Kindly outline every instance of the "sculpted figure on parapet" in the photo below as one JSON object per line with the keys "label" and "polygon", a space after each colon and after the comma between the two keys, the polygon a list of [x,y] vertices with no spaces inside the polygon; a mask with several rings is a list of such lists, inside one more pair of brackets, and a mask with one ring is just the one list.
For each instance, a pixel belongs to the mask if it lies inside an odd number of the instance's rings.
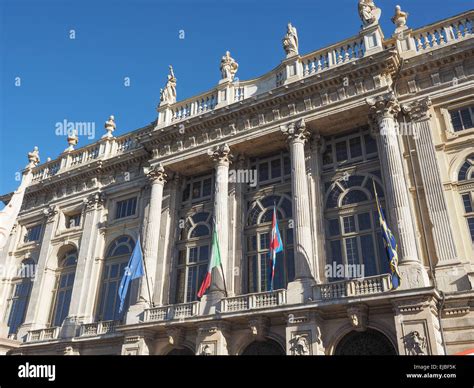
{"label": "sculpted figure on parapet", "polygon": [[170,64],[169,68],[170,72],[167,77],[167,82],[164,88],[160,90],[160,101],[162,104],[169,103],[167,104],[172,104],[176,102],[176,97],[177,95],[176,90],[177,80],[174,74],[173,68]]}
{"label": "sculpted figure on parapet", "polygon": [[222,79],[228,79],[232,81],[233,81],[236,73],[238,69],[238,64],[235,60],[235,59],[230,56],[230,52],[228,51],[227,50],[225,56],[222,57],[220,65],[221,75],[222,75]]}
{"label": "sculpted figure on parapet", "polygon": [[363,23],[363,27],[367,27],[373,24],[377,23],[381,15],[381,10],[375,4],[373,0],[359,0],[358,7],[359,15]]}
{"label": "sculpted figure on parapet", "polygon": [[296,28],[290,23],[288,23],[287,30],[287,32],[283,39],[283,47],[287,55],[287,57],[298,54],[298,37]]}

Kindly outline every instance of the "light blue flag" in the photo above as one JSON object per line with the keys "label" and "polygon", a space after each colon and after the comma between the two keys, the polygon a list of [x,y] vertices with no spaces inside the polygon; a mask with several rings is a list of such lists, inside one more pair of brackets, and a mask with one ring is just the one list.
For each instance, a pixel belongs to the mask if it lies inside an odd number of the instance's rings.
{"label": "light blue flag", "polygon": [[124,274],[121,281],[118,293],[120,299],[119,314],[121,314],[124,306],[129,286],[131,281],[144,275],[143,259],[143,255],[141,247],[140,239],[138,238],[137,242],[131,256],[128,264],[124,271]]}

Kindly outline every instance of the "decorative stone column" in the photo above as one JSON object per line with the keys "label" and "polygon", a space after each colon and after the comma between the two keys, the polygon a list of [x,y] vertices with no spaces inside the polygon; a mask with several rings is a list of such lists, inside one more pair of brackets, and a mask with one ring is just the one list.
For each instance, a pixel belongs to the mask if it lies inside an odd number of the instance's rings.
{"label": "decorative stone column", "polygon": [[430,97],[402,105],[403,112],[410,118],[409,125],[413,132],[424,190],[430,220],[432,227],[431,231],[438,261],[436,267],[436,277],[444,291],[456,291],[469,288],[469,284],[465,284],[464,287],[458,288],[460,278],[466,278],[466,274],[457,256],[452,227],[449,217],[435,149],[429,121],[431,117],[430,109],[432,105]]}
{"label": "decorative stone column", "polygon": [[292,174],[291,175],[293,202],[293,215],[295,262],[295,280],[288,284],[288,303],[302,303],[312,296],[312,287],[315,283],[312,269],[313,253],[311,228],[310,205],[308,186],[305,161],[305,143],[309,136],[304,120],[281,126],[281,130],[287,137],[290,149]]}
{"label": "decorative stone column", "polygon": [[402,279],[401,288],[413,288],[429,286],[428,276],[418,256],[415,231],[408,191],[408,184],[405,174],[402,161],[403,157],[398,138],[398,125],[396,118],[400,111],[400,106],[393,92],[366,100],[370,107],[370,123],[374,130],[378,132],[377,141],[381,166],[384,172],[386,206],[390,228],[398,241],[399,268]]}
{"label": "decorative stone column", "polygon": [[229,234],[228,221],[228,194],[229,168],[232,158],[228,144],[224,144],[216,147],[212,150],[208,150],[208,154],[213,161],[215,166],[214,214],[213,212],[215,223],[214,227],[216,231],[220,250],[223,271],[219,268],[214,268],[212,274],[212,279],[210,288],[208,292],[203,298],[204,311],[207,313],[213,313],[218,302],[225,296],[224,283],[222,272],[226,275],[228,266],[228,238]]}
{"label": "decorative stone column", "polygon": [[49,207],[43,210],[46,218],[45,228],[42,239],[40,252],[38,260],[36,274],[31,293],[24,323],[19,327],[17,339],[21,340],[27,333],[30,330],[46,328],[48,325],[52,302],[52,291],[54,287],[55,279],[54,270],[48,267],[48,261],[51,250],[51,241],[53,234],[58,212],[57,207]]}
{"label": "decorative stone column", "polygon": [[137,323],[144,309],[152,306],[152,302],[153,295],[149,296],[153,291],[154,279],[157,267],[161,220],[161,214],[163,194],[163,189],[166,182],[167,173],[166,175],[164,168],[160,163],[151,167],[146,173],[151,185],[150,199],[146,224],[143,228],[143,256],[145,268],[145,276],[141,277],[137,303],[131,306],[128,311],[126,320],[127,324]]}
{"label": "decorative stone column", "polygon": [[94,282],[95,278],[92,273],[95,262],[94,252],[96,247],[99,234],[99,226],[102,212],[104,208],[105,198],[105,193],[96,192],[84,199],[83,220],[83,231],[79,250],[72,294],[68,317],[65,319],[60,336],[63,338],[74,337],[80,323],[89,323],[94,321],[94,316],[95,294],[91,292],[95,285]]}

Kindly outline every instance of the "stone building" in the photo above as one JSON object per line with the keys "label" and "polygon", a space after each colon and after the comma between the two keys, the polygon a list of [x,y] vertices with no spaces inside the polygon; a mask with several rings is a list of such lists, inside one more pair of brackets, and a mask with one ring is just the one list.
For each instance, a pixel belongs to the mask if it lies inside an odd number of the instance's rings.
{"label": "stone building", "polygon": [[[239,65],[227,51],[221,62],[222,79],[211,91],[177,102],[178,78],[171,69],[161,96],[156,122],[116,138],[114,117],[106,122],[106,134],[93,144],[76,149],[77,135],[68,136],[69,147],[57,158],[35,166],[20,214],[0,258],[4,270],[0,284],[0,349],[11,354],[205,354],[314,354],[453,354],[474,347],[474,67],[473,10],[417,29],[407,27],[407,14],[398,7],[394,16],[395,32],[385,37],[378,23],[381,12],[372,1],[361,0],[358,7],[362,25],[354,37],[308,54],[299,54],[297,29],[290,24],[283,40],[284,58],[274,70],[248,82],[234,78]],[[397,242],[402,287],[393,290],[377,215],[375,187]],[[125,314],[118,314],[118,285],[139,235],[148,276],[132,281]],[[268,292],[269,236],[275,206],[285,251],[277,255],[274,291]],[[219,240],[223,272],[214,271],[212,289],[199,301],[196,293],[207,269],[214,227]],[[35,269],[35,276],[22,276],[29,267]],[[11,194],[1,197],[6,204]]]}

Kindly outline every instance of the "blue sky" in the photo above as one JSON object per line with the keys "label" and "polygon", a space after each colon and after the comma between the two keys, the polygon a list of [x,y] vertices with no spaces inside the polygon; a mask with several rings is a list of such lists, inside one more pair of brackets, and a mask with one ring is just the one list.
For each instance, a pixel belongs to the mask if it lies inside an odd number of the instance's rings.
{"label": "blue sky", "polygon": [[[357,11],[357,0],[318,1],[314,0],[248,0],[242,1],[218,0],[193,1],[131,0],[0,0],[0,194],[12,191],[19,185],[14,176],[27,164],[26,154],[37,144],[43,163],[47,157],[56,158],[66,147],[66,137],[55,135],[55,124],[64,120],[95,123],[97,139],[104,133],[103,124],[110,114],[115,114],[118,135],[147,125],[155,119],[160,87],[164,86],[169,64],[173,64],[178,82],[178,101],[216,86],[220,77],[219,60],[228,49],[239,64],[238,77],[242,80],[256,77],[274,68],[284,57],[281,41],[289,20],[297,27],[300,43],[300,53],[306,53],[357,34],[361,23]],[[472,0],[374,0],[382,10],[381,25],[387,37],[395,30],[390,20],[396,3],[410,13],[408,25],[415,28],[472,9]],[[83,146],[96,140],[81,136],[78,145]],[[130,78],[130,86],[123,85],[126,77]],[[184,31],[184,39],[180,39],[180,30]],[[70,39],[72,29],[76,39]]]}

